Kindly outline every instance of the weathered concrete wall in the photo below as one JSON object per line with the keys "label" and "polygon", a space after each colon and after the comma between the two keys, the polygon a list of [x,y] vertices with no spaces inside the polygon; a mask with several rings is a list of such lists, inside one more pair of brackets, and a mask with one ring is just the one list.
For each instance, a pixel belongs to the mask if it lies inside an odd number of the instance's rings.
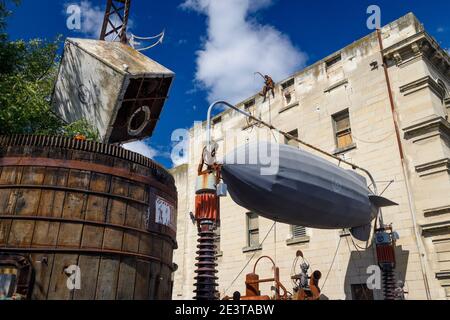
{"label": "weathered concrete wall", "polygon": [[[366,168],[372,173],[381,190],[387,186],[387,181],[395,180],[383,195],[400,204],[383,210],[385,223],[391,223],[401,236],[397,244],[397,279],[405,280],[410,299],[427,299],[426,282],[432,299],[445,299],[445,281],[435,279],[438,273],[448,269],[449,231],[444,229],[440,238],[424,238],[421,229],[424,211],[434,208],[446,208],[439,221],[448,225],[450,200],[448,196],[450,189],[448,165],[442,164],[440,171],[423,177],[417,169],[417,165],[447,158],[449,154],[448,129],[440,129],[428,138],[413,142],[405,136],[409,132],[406,128],[417,121],[423,121],[429,117],[441,117],[442,124],[430,127],[448,128],[444,103],[430,88],[432,84],[406,97],[400,88],[427,75],[436,83],[436,75],[441,74],[443,82],[449,87],[448,67],[443,72],[419,49],[408,62],[403,63],[392,60],[395,52],[400,50],[405,56],[406,47],[413,47],[408,39],[417,35],[418,39],[424,40],[420,23],[410,14],[383,28],[382,33],[385,55],[388,59],[395,104],[399,114],[402,143],[406,154],[407,178],[404,174],[392,115],[379,45],[375,33],[357,41],[278,84],[275,98],[262,104],[262,98],[256,95],[256,105],[249,110],[284,131],[298,130],[299,138]],[[243,248],[247,246],[245,209],[238,206],[228,197],[221,200],[221,237],[218,273],[221,294],[231,295],[236,289],[243,293],[245,274],[250,272],[255,260],[262,255],[272,256],[280,268],[281,278],[286,287],[290,288],[291,267],[297,250],[301,249],[310,262],[312,270],[320,270],[325,277],[329,270],[339,241],[340,245],[323,292],[330,299],[352,299],[351,284],[365,283],[368,276],[366,267],[375,264],[373,249],[357,250],[350,237],[338,230],[325,230],[307,229],[307,237],[286,241],[292,238],[290,225],[276,224],[263,244],[261,250],[244,252]],[[186,229],[179,228],[178,241],[183,241],[174,258],[180,267],[175,276],[174,299],[192,298],[196,244],[196,226],[189,221],[189,211],[194,211],[194,190],[197,166],[200,155],[204,130],[204,126],[191,130],[189,165],[176,170],[186,170],[186,175],[176,175],[177,188],[186,190],[186,209],[178,214],[178,226],[184,225]],[[220,113],[221,121],[214,126],[214,139],[220,144],[219,157],[235,147],[231,138],[225,135],[235,129],[239,130],[238,143],[244,143],[257,132],[271,136],[266,130],[253,127],[244,130],[247,125],[245,118],[232,110]],[[334,134],[332,115],[345,109],[349,110],[354,145],[346,150],[337,150]],[[274,222],[259,217],[259,236],[261,241],[271,228]],[[341,61],[327,69],[325,62],[341,53]],[[258,271],[262,277],[270,275],[270,266],[261,265]],[[294,85],[283,92],[281,84],[294,77]],[[254,259],[234,282],[235,277],[254,253]],[[375,290],[375,299],[382,298],[381,291]],[[406,188],[406,178],[410,179],[411,191]],[[286,91],[291,93],[291,101],[285,99]],[[268,293],[268,286],[262,286],[262,290]]]}

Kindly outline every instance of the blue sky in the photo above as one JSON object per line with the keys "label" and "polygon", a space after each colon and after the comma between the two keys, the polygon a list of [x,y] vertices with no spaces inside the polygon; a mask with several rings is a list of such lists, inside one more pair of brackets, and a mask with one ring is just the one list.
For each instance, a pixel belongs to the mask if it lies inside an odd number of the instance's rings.
{"label": "blue sky", "polygon": [[[133,0],[131,11],[131,31],[138,36],[152,36],[165,28],[166,36],[164,43],[146,52],[148,56],[174,71],[177,75],[170,95],[153,136],[149,142],[150,152],[157,161],[168,167],[172,166],[170,158],[171,134],[176,128],[190,128],[194,121],[204,120],[209,101],[218,97],[236,102],[244,97],[252,95],[261,84],[253,75],[254,70],[272,74],[277,81],[370,33],[366,26],[367,15],[366,10],[369,5],[376,4],[381,8],[382,26],[412,11],[444,48],[450,48],[450,0],[395,0],[387,1],[343,0],[339,1],[247,0],[179,0],[155,1]],[[11,39],[54,38],[57,33],[67,37],[83,37],[94,38],[98,17],[103,15],[106,0],[85,0],[86,15],[81,21],[86,24],[83,33],[67,30],[65,8],[68,3],[81,4],[81,0],[66,1],[44,0],[22,0],[22,4],[13,10],[15,14],[9,19],[8,30]]]}

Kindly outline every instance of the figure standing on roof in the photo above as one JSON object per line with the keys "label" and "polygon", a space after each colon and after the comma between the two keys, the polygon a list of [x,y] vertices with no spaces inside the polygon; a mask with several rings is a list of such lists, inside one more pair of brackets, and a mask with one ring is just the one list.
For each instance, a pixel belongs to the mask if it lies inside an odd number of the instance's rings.
{"label": "figure standing on roof", "polygon": [[257,72],[257,73],[263,77],[264,81],[264,87],[261,93],[260,92],[260,96],[264,97],[263,103],[264,102],[265,102],[267,98],[267,93],[271,92],[273,97],[274,98],[275,98],[275,94],[274,90],[275,88],[275,84],[273,80],[269,75],[264,75],[264,77],[261,73]]}

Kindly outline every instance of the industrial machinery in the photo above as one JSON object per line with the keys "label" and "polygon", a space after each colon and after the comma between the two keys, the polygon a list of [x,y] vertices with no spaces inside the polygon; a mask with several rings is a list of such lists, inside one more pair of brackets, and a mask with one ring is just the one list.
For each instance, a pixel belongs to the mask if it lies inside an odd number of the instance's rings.
{"label": "industrial machinery", "polygon": [[397,298],[396,289],[397,284],[396,281],[394,271],[396,265],[395,250],[395,243],[398,238],[397,233],[393,229],[391,225],[387,226],[383,226],[376,230],[375,236],[375,240],[377,260],[379,266],[382,272],[382,277],[384,296],[386,300],[394,300]]}
{"label": "industrial machinery", "polygon": [[[296,255],[294,263],[294,271],[297,266],[298,259],[302,257],[302,262],[299,267],[300,268],[299,272],[291,276],[291,280],[293,280],[293,291],[289,292],[280,280],[280,272],[273,259],[268,256],[262,256],[254,263],[253,272],[246,275],[245,285],[246,289],[246,294],[243,296],[238,292],[233,293],[233,298],[226,296],[222,300],[297,300],[319,300],[320,294],[319,281],[321,277],[320,271],[314,271],[310,277],[308,273],[309,265],[303,257],[303,253],[299,250]],[[259,262],[264,259],[269,260],[272,265],[273,277],[261,279],[259,275],[256,272],[256,268]],[[260,287],[261,283],[271,283],[275,284],[272,288],[274,293],[270,296],[261,294]]]}
{"label": "industrial machinery", "polygon": [[198,174],[195,199],[195,219],[198,229],[198,245],[196,269],[195,273],[197,274],[195,278],[196,282],[195,297],[196,300],[210,300],[218,298],[217,286],[216,267],[216,258],[215,231],[220,222],[220,203],[217,188],[220,182],[220,167],[208,166],[203,171],[204,163],[204,156],[206,153],[206,148],[198,169]]}

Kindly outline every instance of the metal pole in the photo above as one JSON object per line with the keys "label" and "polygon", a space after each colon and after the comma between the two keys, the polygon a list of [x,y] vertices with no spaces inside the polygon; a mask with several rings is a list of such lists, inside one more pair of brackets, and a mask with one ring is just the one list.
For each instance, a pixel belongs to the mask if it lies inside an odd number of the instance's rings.
{"label": "metal pole", "polygon": [[424,258],[426,253],[421,242],[421,236],[418,230],[414,205],[413,196],[411,190],[409,178],[407,170],[407,166],[402,143],[395,104],[393,97],[392,88],[387,65],[385,61],[383,52],[384,48],[382,38],[381,29],[376,30],[380,51],[387,88],[390,104],[392,117],[396,135],[397,144],[399,151],[403,175],[404,177],[406,190],[408,197],[408,202],[413,225],[414,232],[416,240],[416,245],[419,253],[419,257],[421,264],[421,268],[427,299],[431,301],[431,296],[427,272],[426,262]]}

